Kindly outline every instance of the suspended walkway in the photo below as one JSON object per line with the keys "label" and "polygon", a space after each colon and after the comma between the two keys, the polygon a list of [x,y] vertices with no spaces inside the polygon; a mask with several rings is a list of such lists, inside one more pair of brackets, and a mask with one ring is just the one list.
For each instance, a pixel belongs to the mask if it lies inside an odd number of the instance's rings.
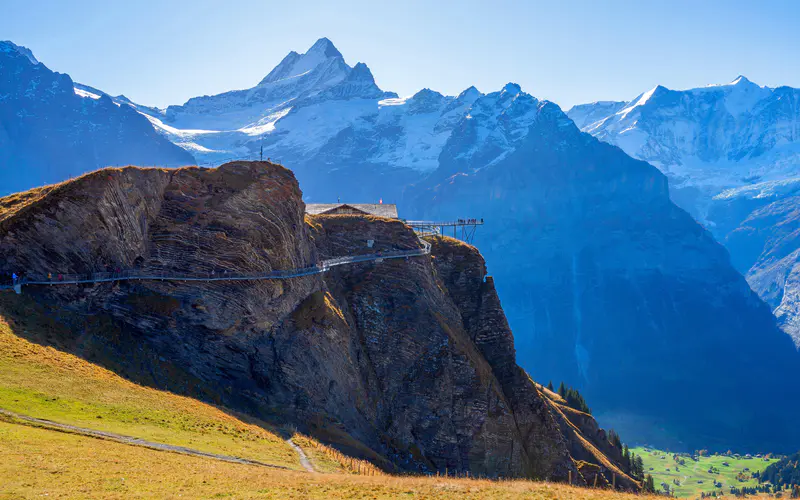
{"label": "suspended walkway", "polygon": [[414,230],[419,236],[436,235],[440,235],[444,236],[452,227],[452,234],[453,238],[458,238],[468,243],[472,243],[477,227],[484,225],[484,219],[456,219],[458,220],[438,221],[414,220],[404,220],[404,222]]}
{"label": "suspended walkway", "polygon": [[0,285],[0,291],[13,289],[17,294],[21,293],[23,286],[34,285],[72,285],[105,283],[121,281],[173,281],[186,282],[243,281],[282,280],[314,275],[325,273],[333,267],[369,261],[381,262],[388,259],[408,258],[416,256],[429,255],[431,251],[431,244],[420,237],[421,248],[405,250],[400,250],[353,256],[345,256],[323,260],[313,266],[288,270],[278,270],[267,273],[233,273],[228,271],[186,275],[162,273],[144,270],[123,270],[119,272],[111,272],[93,273],[78,275],[62,275],[52,278],[34,276],[24,278],[13,284]]}

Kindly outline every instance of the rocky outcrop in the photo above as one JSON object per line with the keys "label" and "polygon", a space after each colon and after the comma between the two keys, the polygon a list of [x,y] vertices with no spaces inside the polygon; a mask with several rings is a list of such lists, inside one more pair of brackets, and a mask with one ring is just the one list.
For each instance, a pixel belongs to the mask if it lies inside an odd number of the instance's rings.
{"label": "rocky outcrop", "polygon": [[[634,490],[637,486],[600,447],[591,444],[597,431],[593,418],[567,425],[562,408],[547,397],[516,363],[514,341],[483,259],[475,248],[452,240],[433,240],[433,255],[336,267],[326,274],[279,281],[188,283],[177,281],[138,281],[82,286],[28,286],[21,297],[7,293],[0,301],[0,314],[11,315],[22,326],[31,310],[54,319],[52,331],[36,333],[22,327],[18,333],[82,355],[139,382],[199,397],[269,421],[291,423],[348,452],[371,459],[385,468],[429,472],[468,472],[474,475],[548,478],[586,483],[599,474],[603,485],[617,475],[617,485]],[[420,247],[418,237],[400,221],[356,216],[305,216],[300,190],[290,171],[270,163],[237,162],[214,169],[106,169],[60,185],[0,199],[0,273],[16,272],[66,274],[133,268],[159,274],[253,272],[306,267],[324,258]]]}

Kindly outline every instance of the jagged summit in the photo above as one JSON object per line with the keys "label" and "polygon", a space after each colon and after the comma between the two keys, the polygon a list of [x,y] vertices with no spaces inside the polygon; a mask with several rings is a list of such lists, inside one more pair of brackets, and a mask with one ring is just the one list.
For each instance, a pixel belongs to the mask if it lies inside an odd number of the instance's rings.
{"label": "jagged summit", "polygon": [[374,77],[366,64],[359,61],[353,68],[351,72],[348,76],[348,80],[353,81],[364,81],[374,83]]}
{"label": "jagged summit", "polygon": [[321,37],[323,38],[318,39],[307,52],[307,54],[317,53],[321,53],[326,57],[342,57],[342,55],[339,51],[329,39],[325,37]]}
{"label": "jagged summit", "polygon": [[459,94],[457,97],[458,100],[475,99],[481,95],[480,91],[474,86],[470,86]]}
{"label": "jagged summit", "polygon": [[344,79],[339,83],[320,94],[318,98],[315,96],[308,102],[317,102],[321,99],[350,99],[355,98],[368,99],[392,98],[398,96],[394,93],[388,93],[381,90],[376,84],[373,76],[370,70],[366,64],[359,62],[352,68]]}
{"label": "jagged summit", "polygon": [[522,89],[520,85],[512,82],[509,82],[502,88],[501,93],[504,94],[508,94],[515,95],[520,93]]}
{"label": "jagged summit", "polygon": [[292,51],[258,84],[261,85],[272,83],[291,78],[301,76],[315,69],[322,64],[328,62],[333,59],[344,65],[344,61],[342,55],[330,41],[326,38],[320,38],[303,54]]}
{"label": "jagged summit", "polygon": [[411,97],[415,100],[426,99],[424,100],[433,99],[440,99],[445,97],[442,94],[438,92],[428,88],[423,88]]}
{"label": "jagged summit", "polygon": [[730,84],[733,85],[742,85],[753,84],[753,82],[749,80],[749,79],[742,75],[739,75],[738,77],[733,80]]}
{"label": "jagged summit", "polygon": [[15,52],[27,58],[31,63],[35,64],[39,64],[39,62],[34,56],[31,50],[23,46],[17,45],[10,41],[0,41],[0,53],[10,53]]}

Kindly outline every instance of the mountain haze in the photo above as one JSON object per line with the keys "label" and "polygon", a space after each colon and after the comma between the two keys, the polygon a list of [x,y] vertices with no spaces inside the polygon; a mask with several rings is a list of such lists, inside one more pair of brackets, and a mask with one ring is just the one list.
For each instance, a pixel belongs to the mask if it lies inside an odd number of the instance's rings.
{"label": "mountain haze", "polygon": [[583,130],[606,142],[617,145],[630,155],[655,165],[669,176],[673,200],[700,220],[730,252],[735,267],[747,277],[749,283],[774,310],[783,328],[800,343],[800,289],[796,279],[800,242],[795,235],[796,187],[800,182],[800,90],[786,86],[775,88],[759,86],[742,75],[727,84],[677,91],[658,86],[628,102],[601,102],[576,106],[567,113]]}
{"label": "mountain haze", "polygon": [[164,165],[169,164],[176,166],[195,162],[193,157],[184,150],[175,146],[155,131],[145,118],[128,106],[117,105],[106,95],[95,95],[93,99],[76,93],[73,82],[68,75],[53,72],[35,58],[30,50],[12,43],[0,41],[0,195],[36,186],[60,181],[100,167],[118,164]]}

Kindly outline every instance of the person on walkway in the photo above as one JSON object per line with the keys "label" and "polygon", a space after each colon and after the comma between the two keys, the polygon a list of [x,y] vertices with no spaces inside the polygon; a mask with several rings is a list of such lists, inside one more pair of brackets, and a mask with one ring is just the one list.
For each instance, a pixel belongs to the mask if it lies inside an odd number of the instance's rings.
{"label": "person on walkway", "polygon": [[17,284],[18,276],[15,272],[13,273],[12,274],[12,281],[13,285],[15,285]]}
{"label": "person on walkway", "polygon": [[49,272],[47,278],[48,276],[48,281],[52,281],[52,273]]}

